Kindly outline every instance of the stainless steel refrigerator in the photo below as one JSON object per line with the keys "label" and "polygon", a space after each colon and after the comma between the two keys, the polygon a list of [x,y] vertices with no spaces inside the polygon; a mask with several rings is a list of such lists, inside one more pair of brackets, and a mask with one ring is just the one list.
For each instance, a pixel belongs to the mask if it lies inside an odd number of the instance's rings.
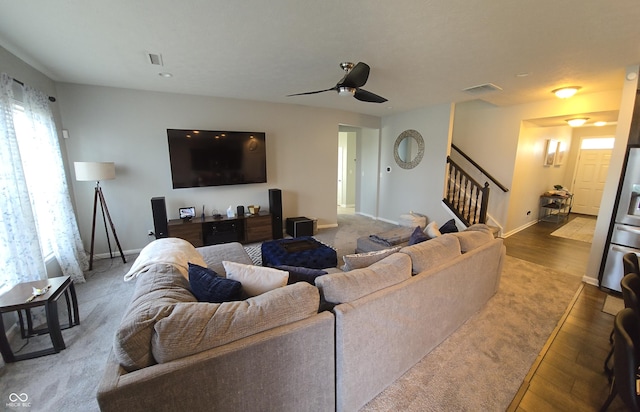
{"label": "stainless steel refrigerator", "polygon": [[635,253],[640,256],[640,147],[628,147],[623,175],[618,193],[618,200],[609,232],[605,254],[601,267],[601,286],[621,292],[620,281],[624,275],[622,261],[622,256],[627,252]]}

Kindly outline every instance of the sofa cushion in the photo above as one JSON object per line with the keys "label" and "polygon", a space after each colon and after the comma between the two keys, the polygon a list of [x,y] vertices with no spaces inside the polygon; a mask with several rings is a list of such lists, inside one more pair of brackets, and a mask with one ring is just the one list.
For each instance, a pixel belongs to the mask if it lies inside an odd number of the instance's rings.
{"label": "sofa cushion", "polygon": [[315,282],[325,300],[336,304],[353,301],[359,298],[401,282],[411,277],[411,261],[407,255],[398,253],[394,253],[367,267],[341,273],[333,273],[318,277]]}
{"label": "sofa cushion", "polygon": [[237,242],[232,242],[230,243],[213,245],[196,248],[196,249],[202,256],[206,267],[216,272],[218,275],[227,277],[222,261],[230,261],[250,265],[253,263],[250,257],[242,245]]}
{"label": "sofa cushion", "polygon": [[401,247],[393,247],[386,249],[362,253],[345,255],[343,257],[344,264],[342,268],[343,271],[348,271],[367,267],[381,260],[390,255],[399,251]]}
{"label": "sofa cushion", "polygon": [[392,247],[397,245],[408,241],[412,232],[413,232],[413,227],[397,227],[387,231],[376,234],[369,235],[369,239],[375,242],[388,247]]}
{"label": "sofa cushion", "polygon": [[411,245],[423,242],[430,239],[431,237],[426,234],[419,225],[414,230],[409,240],[408,245]]}
{"label": "sofa cushion", "polygon": [[455,219],[451,219],[448,221],[439,228],[439,230],[442,234],[458,232],[459,231],[455,223]]}
{"label": "sofa cushion", "polygon": [[189,263],[189,283],[191,291],[198,301],[202,302],[217,303],[228,301],[241,300],[242,285],[240,282],[230,279],[228,279],[218,276],[213,270]]}
{"label": "sofa cushion", "polygon": [[441,236],[442,234],[438,228],[437,224],[434,220],[427,225],[427,226],[424,231],[430,238],[435,238]]}
{"label": "sofa cushion", "polygon": [[[151,345],[153,354],[159,363],[165,363],[229,343],[251,335],[313,316],[317,313],[319,305],[319,294],[316,288],[304,282],[276,289],[244,301],[228,302],[218,304],[208,303],[193,303],[187,302],[176,305],[169,315],[156,322]],[[278,356],[274,353],[266,356]],[[214,369],[210,373],[217,373]]]}
{"label": "sofa cushion", "polygon": [[319,276],[325,275],[329,272],[321,269],[317,269],[302,267],[286,265],[280,265],[275,267],[277,269],[288,272],[289,276],[288,279],[287,284],[293,284],[299,282],[306,282],[312,285],[315,285],[315,279]]}
{"label": "sofa cushion", "polygon": [[427,242],[423,242],[418,244],[405,247],[399,251],[410,256],[414,274],[442,265],[461,255],[460,243],[457,237],[448,234],[433,239]]}
{"label": "sofa cushion", "polygon": [[451,236],[457,237],[460,243],[462,253],[465,253],[478,247],[485,244],[494,238],[491,232],[487,227],[488,230],[484,230],[480,228],[471,229],[471,227],[461,232],[455,233],[451,233]]}
{"label": "sofa cushion", "polygon": [[129,372],[155,364],[156,362],[152,355],[150,345],[154,324],[159,320],[169,315],[176,304],[186,302],[197,302],[196,298],[190,293],[188,282],[176,266],[168,264],[156,264],[148,267],[146,271],[138,276],[135,290],[130,303],[116,332],[113,347],[115,356],[122,367]]}
{"label": "sofa cushion", "polygon": [[228,279],[232,279],[242,283],[242,288],[246,295],[250,297],[259,295],[266,292],[286,285],[288,278],[288,272],[280,270],[274,268],[243,264],[234,262],[222,261]]}

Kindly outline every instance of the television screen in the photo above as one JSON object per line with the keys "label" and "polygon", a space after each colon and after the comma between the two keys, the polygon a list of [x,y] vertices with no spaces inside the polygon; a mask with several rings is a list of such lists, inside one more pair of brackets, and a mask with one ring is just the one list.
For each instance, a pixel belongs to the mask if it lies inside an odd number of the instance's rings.
{"label": "television screen", "polygon": [[169,151],[173,188],[184,188],[259,183],[266,183],[266,159],[265,132],[245,132],[167,129]]}

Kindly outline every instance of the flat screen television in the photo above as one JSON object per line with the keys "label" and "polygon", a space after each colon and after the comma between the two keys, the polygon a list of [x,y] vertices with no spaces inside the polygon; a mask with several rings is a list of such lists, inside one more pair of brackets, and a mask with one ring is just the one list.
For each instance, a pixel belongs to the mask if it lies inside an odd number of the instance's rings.
{"label": "flat screen television", "polygon": [[167,129],[169,153],[173,188],[186,188],[259,183],[267,182],[266,169],[266,158],[265,133],[259,132],[215,131],[199,130]]}

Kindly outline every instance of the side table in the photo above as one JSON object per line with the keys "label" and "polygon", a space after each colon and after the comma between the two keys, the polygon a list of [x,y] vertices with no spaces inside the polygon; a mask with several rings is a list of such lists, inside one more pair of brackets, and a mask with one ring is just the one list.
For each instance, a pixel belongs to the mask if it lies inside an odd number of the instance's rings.
{"label": "side table", "polygon": [[[28,359],[60,352],[66,347],[60,330],[79,325],[79,313],[75,288],[73,282],[69,276],[63,276],[44,280],[20,283],[7,292],[0,296],[0,352],[5,363]],[[52,348],[27,353],[15,355],[11,348],[6,335],[2,313],[18,311],[22,339],[48,333],[52,343]],[[47,321],[46,328],[33,329],[30,309],[44,305]],[[57,301],[63,294],[65,297],[69,324],[61,329],[58,314]],[[50,289],[44,294],[31,299],[34,287],[40,289],[44,288],[49,285]],[[25,311],[27,320],[27,329],[25,329],[22,311]]]}

